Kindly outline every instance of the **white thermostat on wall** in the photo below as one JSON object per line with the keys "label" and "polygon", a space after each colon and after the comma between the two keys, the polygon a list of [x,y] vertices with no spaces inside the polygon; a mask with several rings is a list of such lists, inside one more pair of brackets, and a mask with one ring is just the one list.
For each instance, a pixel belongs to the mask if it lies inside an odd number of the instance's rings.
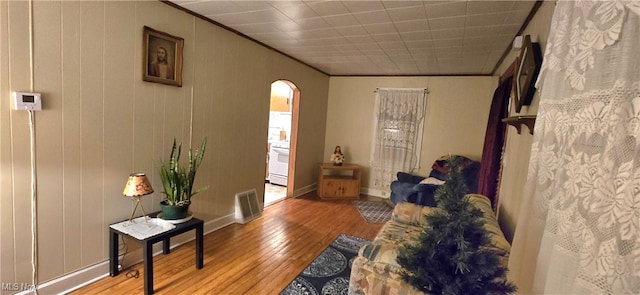
{"label": "white thermostat on wall", "polygon": [[31,110],[38,111],[42,109],[41,100],[41,94],[39,93],[17,92],[14,92],[14,110]]}

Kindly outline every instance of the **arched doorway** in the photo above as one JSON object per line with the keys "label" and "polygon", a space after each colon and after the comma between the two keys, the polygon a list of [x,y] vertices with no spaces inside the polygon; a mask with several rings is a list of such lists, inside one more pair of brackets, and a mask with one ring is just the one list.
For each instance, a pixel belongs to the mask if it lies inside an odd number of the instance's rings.
{"label": "arched doorway", "polygon": [[297,139],[298,113],[298,104],[300,96],[300,91],[291,81],[285,80],[278,80],[271,83],[267,151],[267,162],[265,174],[265,191],[263,202],[265,207],[294,195],[294,182]]}

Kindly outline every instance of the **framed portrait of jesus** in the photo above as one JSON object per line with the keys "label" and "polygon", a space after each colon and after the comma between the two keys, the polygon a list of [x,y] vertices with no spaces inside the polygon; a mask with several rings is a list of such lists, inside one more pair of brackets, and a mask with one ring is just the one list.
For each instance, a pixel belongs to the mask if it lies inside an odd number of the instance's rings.
{"label": "framed portrait of jesus", "polygon": [[143,81],[160,83],[182,87],[182,62],[184,39],[179,37],[175,36],[144,26],[143,35]]}

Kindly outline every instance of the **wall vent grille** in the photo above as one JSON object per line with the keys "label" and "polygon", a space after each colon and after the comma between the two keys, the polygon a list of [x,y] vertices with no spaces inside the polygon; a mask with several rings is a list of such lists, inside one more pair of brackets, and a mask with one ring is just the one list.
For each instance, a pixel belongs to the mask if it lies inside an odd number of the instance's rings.
{"label": "wall vent grille", "polygon": [[238,193],[235,195],[236,203],[235,217],[238,223],[244,224],[260,216],[261,212],[260,206],[257,197],[256,188],[248,191]]}

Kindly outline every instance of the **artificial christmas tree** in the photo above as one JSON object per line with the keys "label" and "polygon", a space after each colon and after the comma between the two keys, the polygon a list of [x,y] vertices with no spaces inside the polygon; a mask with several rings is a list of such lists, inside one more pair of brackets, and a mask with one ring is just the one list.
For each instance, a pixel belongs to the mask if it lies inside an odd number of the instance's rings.
{"label": "artificial christmas tree", "polygon": [[466,196],[468,192],[461,175],[459,158],[453,157],[448,160],[449,173],[447,181],[435,193],[438,208],[425,216],[428,226],[423,230],[417,243],[408,245],[398,254],[397,262],[404,268],[403,279],[417,289],[426,293],[433,294],[506,294],[515,292],[515,286],[505,280],[506,268],[500,264],[498,255],[490,249],[491,243],[490,237],[483,225],[482,212],[471,204]]}

